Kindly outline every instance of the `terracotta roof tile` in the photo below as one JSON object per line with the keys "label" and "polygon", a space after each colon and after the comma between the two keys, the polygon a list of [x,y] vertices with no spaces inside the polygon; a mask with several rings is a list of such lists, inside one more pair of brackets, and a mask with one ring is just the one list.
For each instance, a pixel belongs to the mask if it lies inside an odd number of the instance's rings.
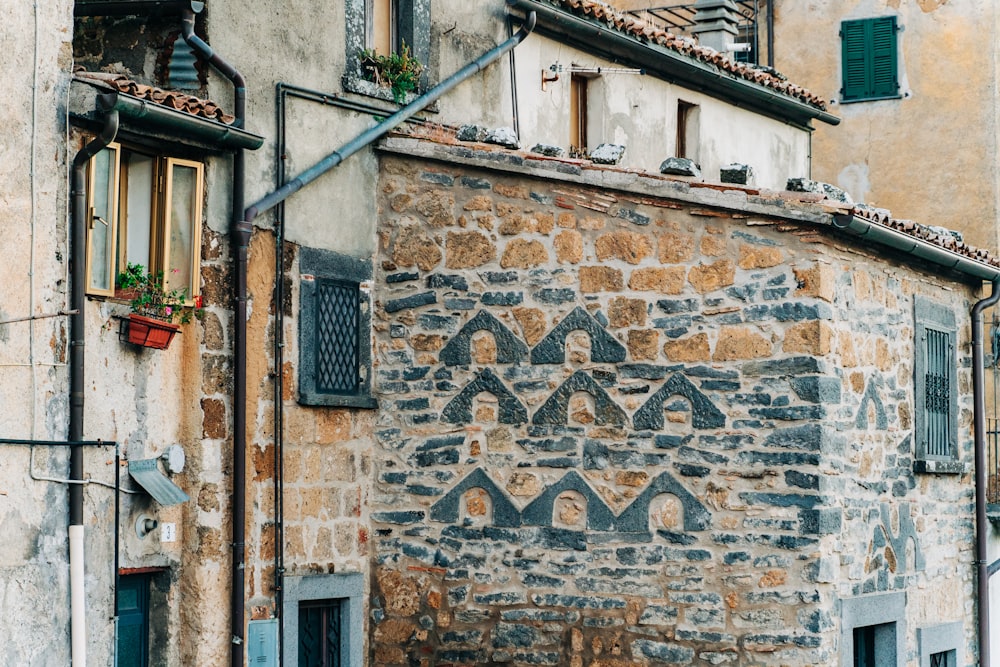
{"label": "terracotta roof tile", "polygon": [[226,113],[214,102],[175,91],[170,91],[139,83],[122,74],[101,72],[77,71],[73,73],[76,79],[90,83],[96,83],[125,94],[150,101],[182,112],[228,124],[234,123],[235,117]]}
{"label": "terracotta roof tile", "polygon": [[648,25],[636,17],[597,0],[546,0],[573,13],[605,22],[614,29],[643,41],[655,44],[714,66],[736,77],[754,82],[800,100],[821,110],[826,110],[826,103],[822,98],[803,87],[788,81],[778,74],[773,74],[749,64],[737,62],[726,55],[711,48],[697,44],[694,40]]}

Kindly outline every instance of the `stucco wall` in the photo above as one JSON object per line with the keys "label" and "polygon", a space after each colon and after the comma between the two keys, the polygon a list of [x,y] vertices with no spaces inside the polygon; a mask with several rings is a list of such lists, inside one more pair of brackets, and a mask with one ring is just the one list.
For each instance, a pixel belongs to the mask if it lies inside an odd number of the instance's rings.
{"label": "stucco wall", "polygon": [[[4,9],[7,26],[0,41],[6,54],[3,81],[8,92],[0,102],[5,138],[0,149],[0,225],[5,233],[4,260],[0,265],[0,324],[0,430],[6,438],[65,439],[68,404],[66,390],[67,318],[54,317],[14,323],[9,320],[59,313],[66,308],[64,290],[67,268],[64,118],[58,111],[67,90],[65,74],[71,63],[70,1],[55,2],[17,5]],[[29,665],[66,664],[69,659],[69,636],[53,633],[53,627],[68,628],[69,610],[67,527],[68,503],[65,485],[30,480],[28,448],[4,446],[0,491],[0,526],[5,536],[0,547],[0,604],[8,618],[0,630],[0,663]],[[35,459],[35,474],[64,477],[68,459],[67,451],[38,450]],[[45,610],[45,623],[38,622],[39,610]]]}
{"label": "stucco wall", "polygon": [[[503,161],[398,140],[390,150],[440,159],[426,163],[387,154],[382,168],[376,387],[382,401],[377,427],[372,653],[378,664],[400,664],[417,652],[445,661],[531,660],[540,664],[645,663],[837,664],[841,645],[838,600],[876,592],[907,591],[907,650],[916,651],[916,627],[944,621],[963,621],[967,638],[973,627],[963,612],[971,598],[971,479],[967,476],[917,476],[911,459],[913,295],[923,293],[956,310],[959,323],[971,293],[960,286],[869,255],[802,225],[698,202],[656,197],[655,185],[596,189],[587,176],[546,181],[543,168],[485,166]],[[962,458],[970,459],[968,396],[962,398]],[[968,390],[967,357],[961,353],[961,386]]]}
{"label": "stucco wall", "polygon": [[[692,146],[706,180],[719,180],[719,169],[734,162],[752,165],[759,186],[783,190],[788,178],[809,175],[809,133],[780,121],[771,119],[649,75],[609,72],[591,79],[588,146],[592,151],[599,143],[613,143],[627,146],[621,165],[656,172],[665,158],[676,155],[677,103],[679,99],[701,107],[697,147]],[[537,143],[552,144],[569,149],[570,121],[570,66],[590,68],[623,68],[622,64],[608,61],[535,35],[515,50],[518,113],[521,143],[526,149]],[[558,80],[542,86],[542,71],[552,77],[551,65],[563,66]]]}
{"label": "stucco wall", "polygon": [[[858,200],[891,209],[895,217],[914,219],[962,231],[972,245],[997,248],[996,56],[997,8],[994,3],[977,0],[911,2],[862,0],[833,3],[803,3],[792,0],[777,0],[775,7],[775,67],[830,102],[831,111],[843,119],[839,127],[818,127],[813,144],[813,174],[816,179],[840,185]],[[895,15],[902,30],[898,34],[900,99],[839,104],[841,83],[841,20]]]}

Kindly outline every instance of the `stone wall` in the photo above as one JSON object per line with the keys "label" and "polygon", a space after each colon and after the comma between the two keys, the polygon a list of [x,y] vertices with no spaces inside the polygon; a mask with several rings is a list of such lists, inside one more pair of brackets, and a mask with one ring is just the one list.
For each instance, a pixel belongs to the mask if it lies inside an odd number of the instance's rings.
{"label": "stone wall", "polygon": [[921,292],[964,309],[963,288],[876,258],[787,219],[631,192],[588,187],[552,167],[552,179],[524,177],[500,154],[470,166],[469,152],[453,151],[466,165],[383,157],[376,318],[376,389],[381,403],[377,431],[371,650],[376,664],[510,662],[528,664],[832,664],[837,658],[836,599],[879,590],[912,590],[915,621],[931,619],[935,594],[949,614],[969,601],[970,485],[966,477],[913,477],[909,435],[912,419],[912,294]]}

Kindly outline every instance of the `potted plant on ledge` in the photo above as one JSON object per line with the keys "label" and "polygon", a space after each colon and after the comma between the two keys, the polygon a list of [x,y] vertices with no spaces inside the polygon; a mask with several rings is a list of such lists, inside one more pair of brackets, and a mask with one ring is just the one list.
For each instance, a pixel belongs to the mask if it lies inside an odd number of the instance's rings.
{"label": "potted plant on ledge", "polygon": [[127,320],[127,341],[140,346],[156,349],[166,349],[180,329],[180,324],[189,322],[193,313],[201,308],[201,298],[196,296],[192,303],[187,296],[187,290],[168,290],[164,288],[163,272],[148,273],[141,264],[128,264],[126,270],[118,275],[116,294],[128,299],[132,311]]}

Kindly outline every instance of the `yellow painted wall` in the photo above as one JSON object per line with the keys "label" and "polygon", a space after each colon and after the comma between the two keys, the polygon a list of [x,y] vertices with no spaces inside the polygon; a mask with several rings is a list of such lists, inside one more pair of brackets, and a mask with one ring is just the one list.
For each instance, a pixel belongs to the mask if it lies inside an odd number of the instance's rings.
{"label": "yellow painted wall", "polygon": [[[824,97],[830,104],[830,111],[843,118],[839,127],[819,126],[813,138],[813,178],[844,187],[855,199],[892,210],[893,216],[961,230],[967,243],[997,249],[997,133],[996,44],[998,5],[987,0],[845,0],[841,2],[803,2],[799,0],[775,0],[775,68]],[[898,35],[900,99],[840,104],[841,70],[841,20],[895,15],[902,30]]]}

